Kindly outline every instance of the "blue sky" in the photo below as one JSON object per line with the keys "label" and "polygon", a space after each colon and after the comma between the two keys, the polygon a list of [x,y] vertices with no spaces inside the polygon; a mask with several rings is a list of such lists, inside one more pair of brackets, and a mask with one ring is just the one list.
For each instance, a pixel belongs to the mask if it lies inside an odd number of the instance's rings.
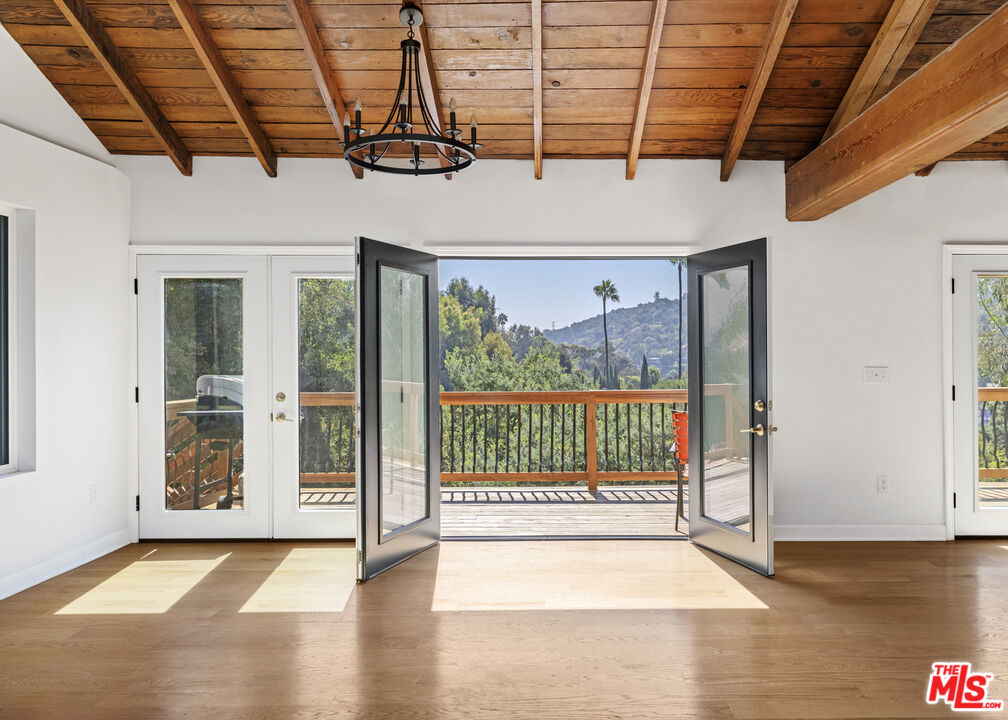
{"label": "blue sky", "polygon": [[603,280],[611,280],[616,286],[622,301],[616,307],[630,307],[653,300],[655,291],[668,298],[678,298],[678,282],[676,269],[664,259],[604,260],[440,260],[439,265],[439,284],[444,290],[453,277],[466,276],[474,286],[484,285],[496,298],[498,312],[506,313],[510,323],[525,324],[545,329],[555,326],[559,328],[601,313],[601,303],[591,289]]}

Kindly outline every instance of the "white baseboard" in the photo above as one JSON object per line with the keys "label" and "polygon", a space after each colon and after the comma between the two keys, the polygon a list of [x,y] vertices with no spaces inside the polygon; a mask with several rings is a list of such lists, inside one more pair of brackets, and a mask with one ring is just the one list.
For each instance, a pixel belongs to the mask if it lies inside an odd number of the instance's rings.
{"label": "white baseboard", "polygon": [[8,597],[116,550],[130,543],[129,529],[124,528],[93,542],[66,552],[55,557],[0,578],[0,599]]}
{"label": "white baseboard", "polygon": [[774,541],[945,541],[947,537],[945,524],[931,525],[774,525]]}

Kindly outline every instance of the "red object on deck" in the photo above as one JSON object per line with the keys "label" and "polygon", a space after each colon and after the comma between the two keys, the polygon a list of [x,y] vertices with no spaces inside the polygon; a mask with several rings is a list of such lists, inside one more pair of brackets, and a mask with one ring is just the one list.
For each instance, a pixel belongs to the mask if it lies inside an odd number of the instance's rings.
{"label": "red object on deck", "polygon": [[674,436],[673,457],[677,475],[677,511],[675,529],[678,530],[679,517],[686,519],[683,513],[684,509],[683,496],[683,482],[689,457],[688,418],[688,412],[676,412],[673,417],[673,432]]}

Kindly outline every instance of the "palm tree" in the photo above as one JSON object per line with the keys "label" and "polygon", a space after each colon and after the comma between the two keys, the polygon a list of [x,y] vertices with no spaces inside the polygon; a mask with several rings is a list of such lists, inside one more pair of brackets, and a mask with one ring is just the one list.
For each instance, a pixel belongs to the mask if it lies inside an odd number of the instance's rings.
{"label": "palm tree", "polygon": [[603,322],[606,374],[605,374],[607,386],[611,378],[609,364],[609,347],[607,329],[607,301],[611,301],[616,303],[620,302],[619,294],[617,289],[611,280],[605,280],[593,288],[595,294],[602,299],[603,309]]}
{"label": "palm tree", "polygon": [[678,269],[678,285],[679,299],[678,310],[679,314],[678,331],[678,353],[677,378],[681,379],[682,375],[682,360],[683,342],[682,337],[683,315],[683,299],[684,295],[683,291],[682,278],[683,270],[686,264],[686,258],[675,258],[668,261]]}
{"label": "palm tree", "polygon": [[500,313],[497,317],[497,322],[501,329],[502,334],[506,327],[509,318],[506,314]]}

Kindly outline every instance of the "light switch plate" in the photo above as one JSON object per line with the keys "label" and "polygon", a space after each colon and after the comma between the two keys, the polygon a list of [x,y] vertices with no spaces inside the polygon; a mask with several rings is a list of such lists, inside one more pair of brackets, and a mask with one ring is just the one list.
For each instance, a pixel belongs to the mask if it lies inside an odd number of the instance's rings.
{"label": "light switch plate", "polygon": [[886,366],[864,366],[864,384],[887,384],[889,380],[889,368]]}

